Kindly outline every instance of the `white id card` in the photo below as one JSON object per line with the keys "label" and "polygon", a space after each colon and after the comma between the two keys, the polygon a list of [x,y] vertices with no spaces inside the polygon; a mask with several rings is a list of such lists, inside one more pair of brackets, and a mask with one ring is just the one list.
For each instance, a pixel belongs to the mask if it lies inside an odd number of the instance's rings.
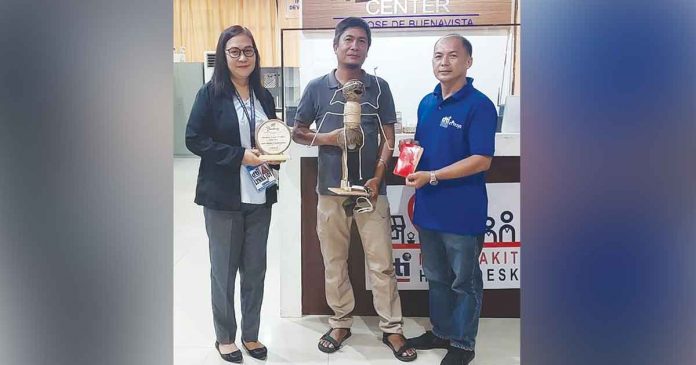
{"label": "white id card", "polygon": [[266,162],[262,164],[257,166],[245,166],[249,175],[257,190],[258,191],[262,191],[273,185],[277,184],[277,179],[275,175],[270,167]]}

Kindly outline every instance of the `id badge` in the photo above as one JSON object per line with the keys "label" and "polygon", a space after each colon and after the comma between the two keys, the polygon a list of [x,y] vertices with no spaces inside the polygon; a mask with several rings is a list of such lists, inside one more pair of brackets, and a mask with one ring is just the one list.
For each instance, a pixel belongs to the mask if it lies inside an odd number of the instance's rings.
{"label": "id badge", "polygon": [[266,162],[262,164],[257,166],[245,166],[250,178],[254,184],[255,188],[259,191],[263,191],[269,187],[277,184],[277,178],[270,167]]}

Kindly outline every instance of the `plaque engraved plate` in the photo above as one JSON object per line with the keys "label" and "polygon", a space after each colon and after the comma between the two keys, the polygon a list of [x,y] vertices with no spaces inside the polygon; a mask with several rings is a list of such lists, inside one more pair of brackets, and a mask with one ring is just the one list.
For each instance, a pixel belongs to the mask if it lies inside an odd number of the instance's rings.
{"label": "plaque engraved plate", "polygon": [[259,125],[256,130],[255,136],[256,142],[256,146],[262,154],[258,157],[265,161],[283,161],[287,160],[287,156],[283,154],[289,147],[292,139],[290,130],[282,120],[276,119],[271,119]]}

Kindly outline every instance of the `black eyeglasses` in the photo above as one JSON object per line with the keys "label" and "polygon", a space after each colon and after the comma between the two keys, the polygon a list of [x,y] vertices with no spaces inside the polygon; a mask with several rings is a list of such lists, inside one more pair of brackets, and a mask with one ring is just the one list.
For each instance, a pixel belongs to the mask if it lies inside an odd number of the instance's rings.
{"label": "black eyeglasses", "polygon": [[242,49],[244,50],[234,47],[227,49],[226,52],[231,58],[236,58],[234,59],[241,57],[242,52],[243,53],[245,57],[249,58],[255,56],[256,53],[254,49],[255,48],[249,47]]}

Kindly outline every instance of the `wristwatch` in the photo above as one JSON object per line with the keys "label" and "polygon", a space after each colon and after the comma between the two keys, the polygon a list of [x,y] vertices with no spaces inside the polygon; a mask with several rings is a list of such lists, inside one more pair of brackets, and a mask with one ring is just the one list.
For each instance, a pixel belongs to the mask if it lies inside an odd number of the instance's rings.
{"label": "wristwatch", "polygon": [[434,186],[438,184],[438,180],[437,179],[434,171],[430,171],[430,179],[429,184]]}

